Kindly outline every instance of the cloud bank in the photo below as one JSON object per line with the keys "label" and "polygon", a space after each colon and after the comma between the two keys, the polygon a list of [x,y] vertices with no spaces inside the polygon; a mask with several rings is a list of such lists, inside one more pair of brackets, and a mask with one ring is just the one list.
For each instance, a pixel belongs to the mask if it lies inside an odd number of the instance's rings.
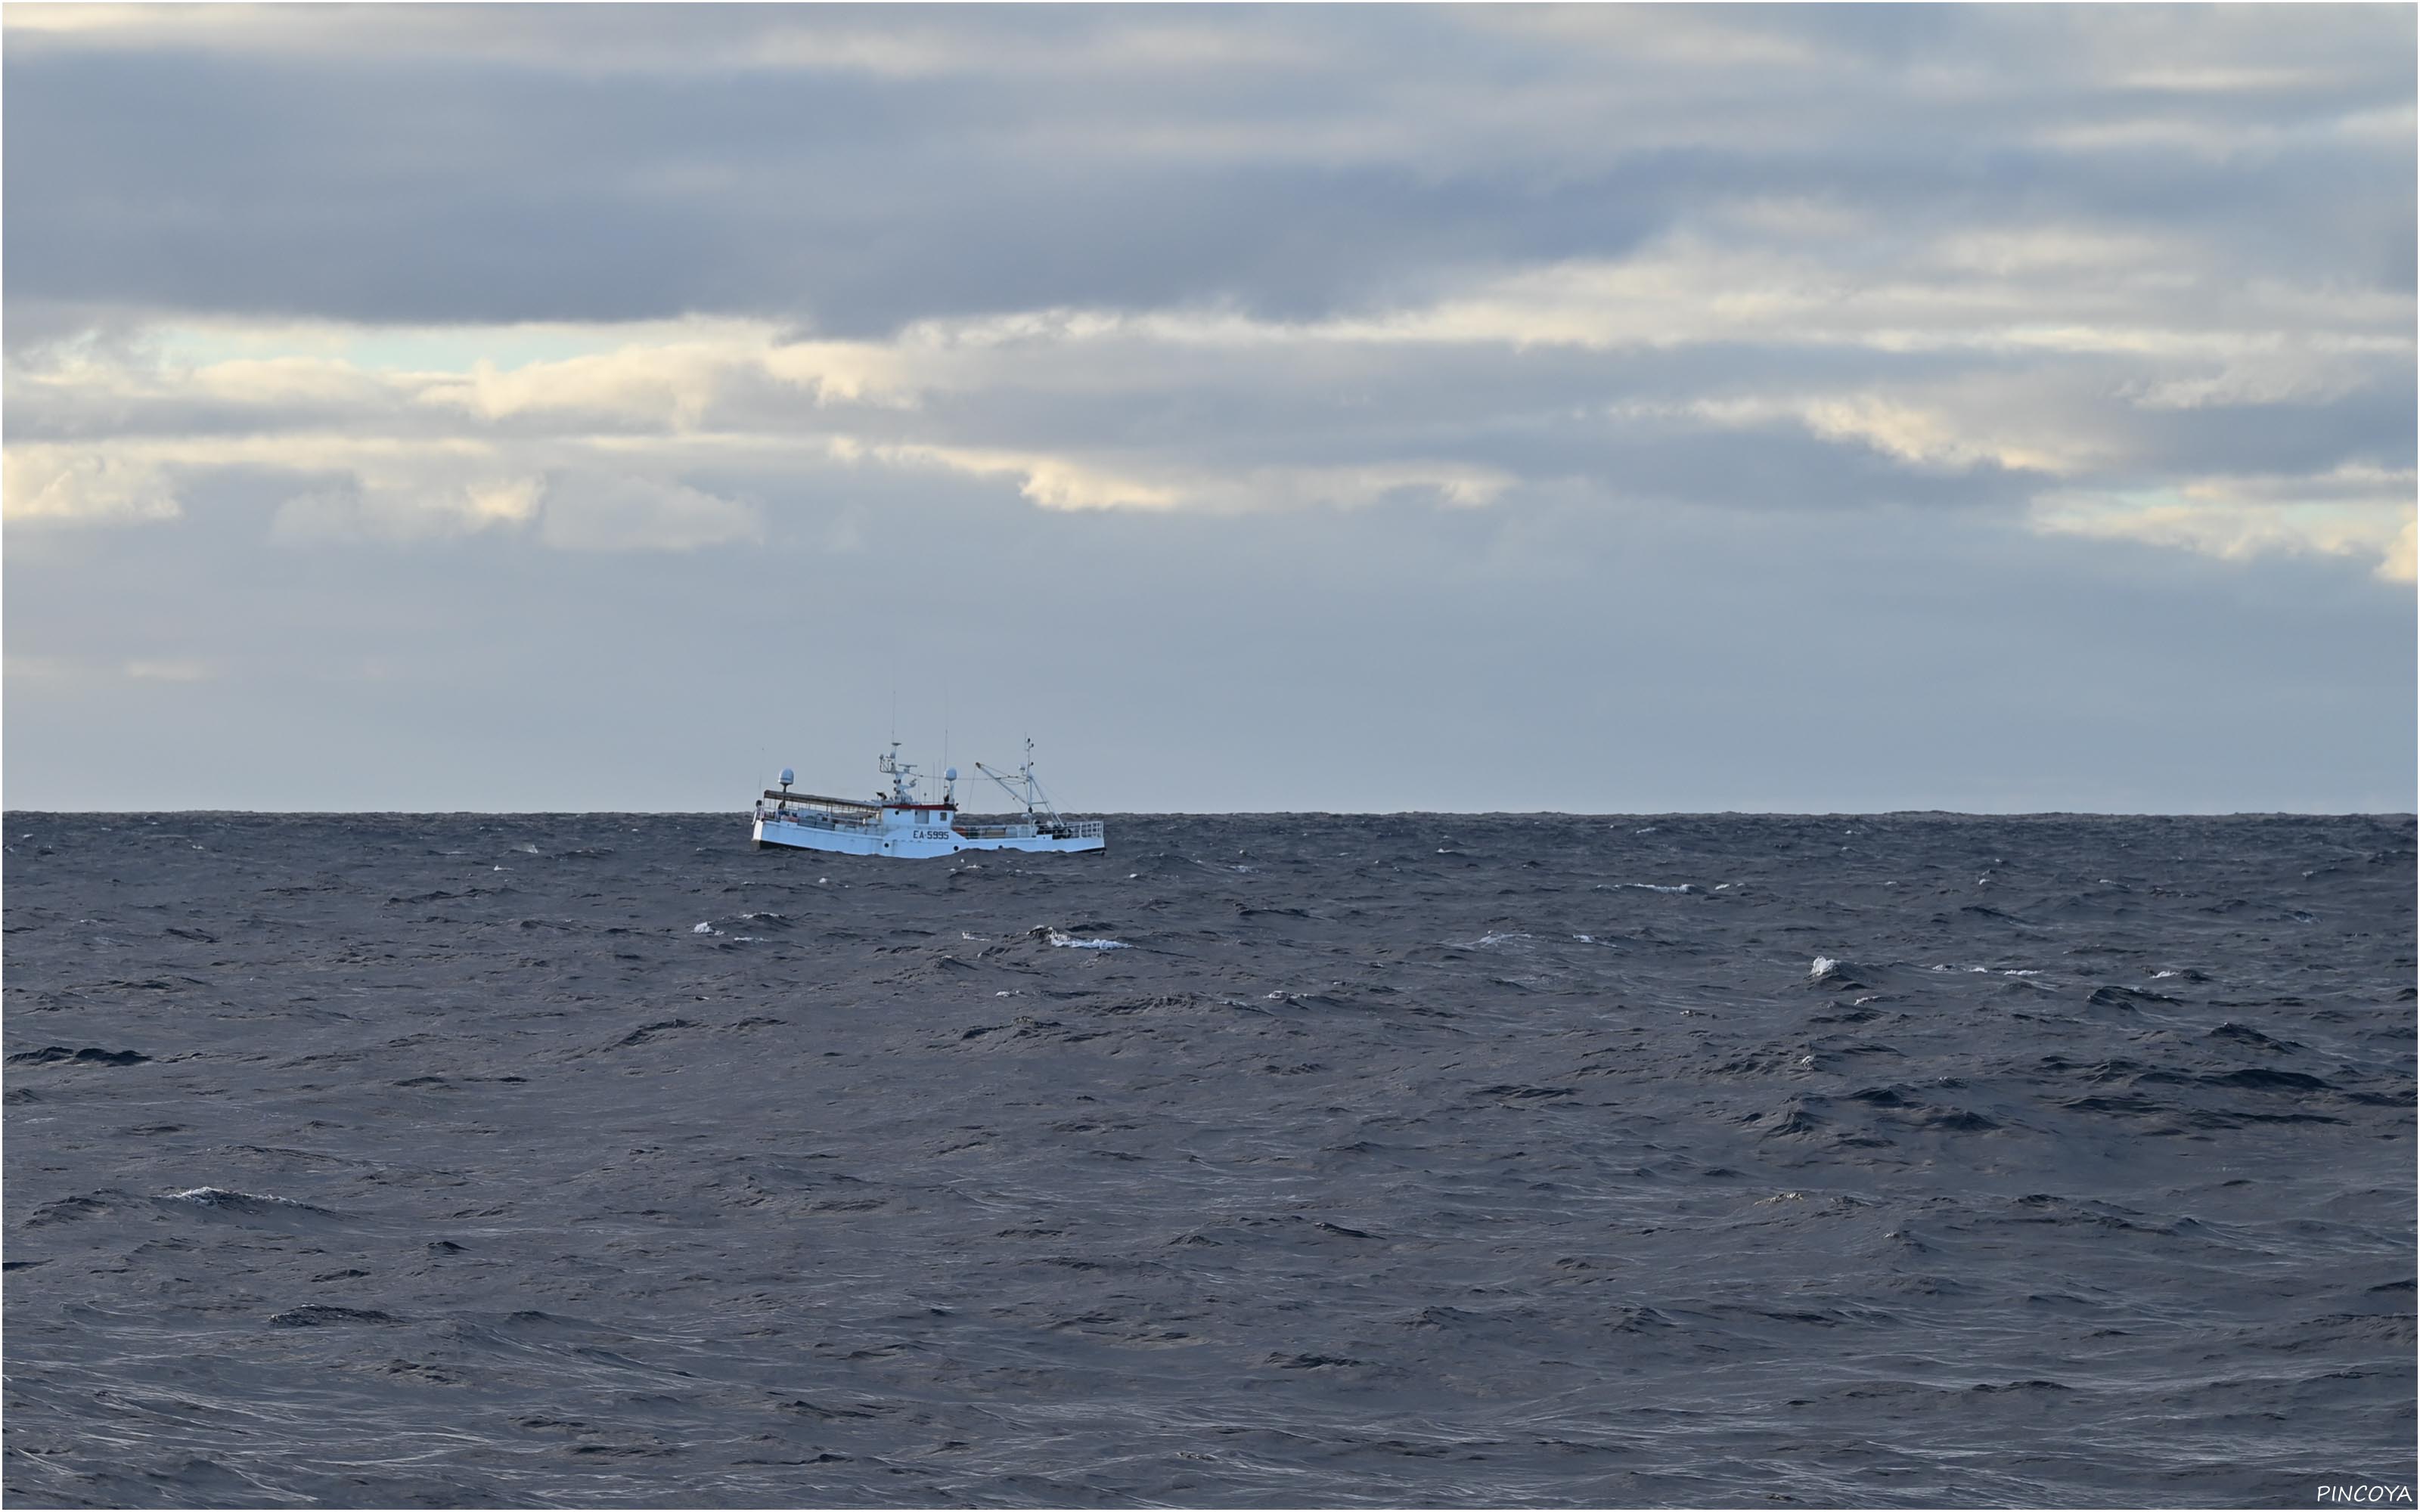
{"label": "cloud bank", "polygon": [[[1276,544],[1306,515],[1343,520],[1330,590],[1384,563],[1406,596],[1434,592],[1416,536],[1550,573],[1652,548],[1653,520],[1707,542],[1771,532],[1852,554],[1913,517],[1944,552],[2134,552],[2194,583],[2207,571],[2339,577],[2407,617],[2414,566],[2413,20],[2390,8],[2082,8],[882,9],[15,6],[7,12],[6,518],[11,574],[95,572],[163,532],[209,553],[350,553],[357,583],[429,554],[528,574],[549,558],[619,564],[626,587],[772,551],[861,560],[910,526],[1005,542],[1063,516],[1108,566],[1178,548],[1186,520]],[[11,691],[83,654],[12,607]],[[91,667],[246,665],[158,648],[90,654]],[[1684,567],[1712,584],[1728,569],[1712,546]]]}

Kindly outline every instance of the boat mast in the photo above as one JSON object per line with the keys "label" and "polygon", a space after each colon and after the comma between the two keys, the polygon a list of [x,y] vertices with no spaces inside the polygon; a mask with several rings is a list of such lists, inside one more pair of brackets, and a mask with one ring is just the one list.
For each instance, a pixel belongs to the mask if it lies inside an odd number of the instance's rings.
{"label": "boat mast", "polygon": [[896,755],[902,743],[893,739],[891,752],[877,756],[877,771],[892,778],[892,787],[888,801],[901,805],[911,805],[916,801],[912,792],[917,780],[913,764],[900,763]]}
{"label": "boat mast", "polygon": [[1028,822],[1039,825],[1044,815],[1053,826],[1061,823],[1061,817],[1033,773],[1032,752],[1033,743],[1029,735],[1025,742],[1025,760],[1016,773],[1021,782],[1014,785],[999,772],[979,762],[975,764],[976,770],[991,779],[1023,806]]}

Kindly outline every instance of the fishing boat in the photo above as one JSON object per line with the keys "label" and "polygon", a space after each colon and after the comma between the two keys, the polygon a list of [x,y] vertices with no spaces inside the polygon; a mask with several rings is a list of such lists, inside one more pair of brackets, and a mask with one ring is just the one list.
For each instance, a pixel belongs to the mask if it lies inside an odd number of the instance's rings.
{"label": "fishing boat", "polygon": [[779,789],[765,790],[755,806],[752,837],[756,847],[778,846],[845,855],[924,859],[972,851],[1011,851],[1030,853],[1098,853],[1106,850],[1105,824],[1098,820],[1070,820],[1061,815],[1033,774],[1032,741],[1027,740],[1024,763],[1012,779],[977,762],[976,771],[1001,787],[1020,809],[1004,822],[973,823],[960,813],[954,795],[957,769],[945,769],[943,794],[937,801],[919,795],[920,775],[914,766],[898,759],[899,742],[876,760],[877,772],[889,779],[889,788],[869,801],[793,792],[796,772],[786,767],[779,774]]}

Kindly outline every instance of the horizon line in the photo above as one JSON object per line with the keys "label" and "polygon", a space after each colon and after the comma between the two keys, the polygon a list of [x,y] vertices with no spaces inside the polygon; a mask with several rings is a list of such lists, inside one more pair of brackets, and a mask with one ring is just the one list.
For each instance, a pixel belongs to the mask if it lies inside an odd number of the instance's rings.
{"label": "horizon line", "polygon": [[[1978,819],[2086,818],[2356,818],[2414,821],[2420,814],[2411,810],[2203,809],[2165,810],[2073,809],[2015,810],[1968,810],[1922,808],[1891,810],[1615,810],[1407,809],[1358,810],[1085,810],[1086,815],[1106,819],[1201,818],[1404,818],[1415,817],[1600,819],[1807,818],[1872,819],[1919,817]],[[459,809],[302,810],[191,808],[179,809],[0,809],[0,817],[195,817],[217,816],[302,818],[409,817],[554,818],[619,817],[680,818],[744,817],[747,810],[667,809],[504,810]],[[970,814],[990,810],[961,810]]]}

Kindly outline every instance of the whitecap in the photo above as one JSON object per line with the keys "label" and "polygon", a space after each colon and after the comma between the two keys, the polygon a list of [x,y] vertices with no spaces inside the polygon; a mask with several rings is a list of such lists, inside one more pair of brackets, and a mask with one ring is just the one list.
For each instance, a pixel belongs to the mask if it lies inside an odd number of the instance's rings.
{"label": "whitecap", "polygon": [[1664,894],[1686,894],[1699,891],[1693,884],[1666,885],[1627,882],[1594,885],[1593,890],[1637,889]]}
{"label": "whitecap", "polygon": [[1843,963],[1832,958],[1819,956],[1813,959],[1808,974],[1808,979],[1818,980],[1824,979],[1838,969]]}
{"label": "whitecap", "polygon": [[692,927],[692,934],[711,934],[716,933],[709,922],[701,922]]}
{"label": "whitecap", "polygon": [[207,1207],[256,1204],[299,1208],[309,1206],[295,1200],[271,1195],[255,1194],[206,1185],[169,1194],[167,1198]]}
{"label": "whitecap", "polygon": [[1100,950],[1124,949],[1132,948],[1125,943],[1107,938],[1085,939],[1073,937],[1054,930],[1047,936],[1053,947]]}

